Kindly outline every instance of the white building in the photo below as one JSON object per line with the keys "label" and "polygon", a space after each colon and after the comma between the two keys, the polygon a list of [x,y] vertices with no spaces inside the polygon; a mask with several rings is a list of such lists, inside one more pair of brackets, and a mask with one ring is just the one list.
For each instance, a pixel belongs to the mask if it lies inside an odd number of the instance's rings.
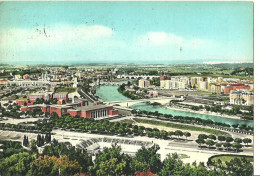
{"label": "white building", "polygon": [[248,90],[245,90],[241,89],[239,90],[232,90],[230,93],[230,104],[241,105],[243,105],[250,106],[254,104],[254,96],[253,92],[252,92]]}
{"label": "white building", "polygon": [[177,77],[172,77],[171,80],[172,88],[175,89],[185,89],[190,88],[190,81],[188,77],[183,77],[175,76]]}

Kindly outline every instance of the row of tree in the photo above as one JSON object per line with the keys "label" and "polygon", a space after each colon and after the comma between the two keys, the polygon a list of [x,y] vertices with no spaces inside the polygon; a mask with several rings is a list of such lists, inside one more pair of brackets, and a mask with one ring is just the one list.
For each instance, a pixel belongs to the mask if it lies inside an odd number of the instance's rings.
{"label": "row of tree", "polygon": [[[158,119],[172,121],[177,122],[190,124],[194,124],[212,126],[212,125],[226,128],[230,128],[232,127],[228,124],[220,122],[214,122],[213,120],[209,119],[206,120],[204,119],[194,117],[182,116],[174,116],[171,114],[164,114],[160,113],[157,111],[153,112],[149,111],[143,111],[132,110],[131,113],[136,115],[140,115],[140,116],[144,115],[149,117],[154,116]],[[253,127],[249,126],[248,126],[245,124],[237,125],[239,124],[234,124],[233,123],[232,128],[236,129],[249,131],[253,131]]]}
{"label": "row of tree", "polygon": [[[243,146],[241,143],[243,143],[242,142],[246,144],[245,146],[249,146],[247,145],[253,141],[249,138],[245,138],[243,139],[239,138],[233,139],[233,138],[229,136],[225,137],[226,136],[220,136],[216,137],[215,135],[211,135],[201,134],[199,135],[198,136],[198,140],[197,138],[196,143],[198,143],[201,149],[203,143],[204,144],[208,145],[208,148],[210,148],[215,145],[216,148],[220,150],[222,146],[228,150],[232,147],[232,148],[238,152]],[[218,140],[218,142],[215,141]],[[231,143],[232,142],[234,143]]]}
{"label": "row of tree", "polygon": [[65,115],[61,118],[57,116],[51,115],[51,119],[49,123],[49,127],[50,126],[69,129],[76,131],[85,132],[89,132],[103,134],[121,135],[122,136],[131,135],[135,135],[153,137],[165,139],[170,138],[170,136],[174,135],[178,137],[178,138],[184,135],[186,138],[191,136],[192,135],[188,132],[183,132],[179,130],[178,130],[174,132],[169,132],[155,128],[146,128],[142,126],[133,125],[129,123],[119,122],[110,122],[106,120],[102,120],[96,121],[96,120],[78,117],[72,117],[69,115]]}
{"label": "row of tree", "polygon": [[10,92],[6,92],[0,96],[0,98],[7,97],[9,97],[18,93],[22,91],[22,88],[17,88],[19,89],[11,89],[11,91]]}
{"label": "row of tree", "polygon": [[51,125],[45,121],[42,122],[35,122],[37,123],[36,126],[28,126],[17,124],[18,125],[14,124],[4,123],[0,123],[0,129],[5,130],[18,131],[22,132],[26,132],[43,133],[49,133],[51,132],[53,127],[48,125]]}
{"label": "row of tree", "polygon": [[37,136],[36,145],[39,147],[43,146],[45,143],[50,143],[51,141],[51,134],[49,133],[48,132],[45,136],[45,137],[42,135],[38,134]]}
{"label": "row of tree", "polygon": [[[50,104],[57,104],[58,101],[57,98],[46,100],[45,101],[42,97],[41,99],[37,98],[35,102],[35,104],[44,104],[42,103],[47,104],[49,105]],[[65,103],[64,99],[63,101],[63,105]]]}
{"label": "row of tree", "polygon": [[223,109],[221,105],[208,106],[204,106],[200,105],[201,106],[189,106],[190,108],[191,109],[196,111],[203,110],[214,112],[217,112],[222,114],[233,115],[240,115],[243,117],[241,118],[246,118],[250,120],[250,119],[252,120],[254,115],[253,106],[251,106],[247,108],[247,112],[243,112],[240,110],[245,109],[240,106],[234,105],[231,110],[227,109]]}
{"label": "row of tree", "polygon": [[[36,145],[39,147],[43,146],[44,144],[52,142],[51,141],[51,134],[49,133],[48,132],[45,136],[45,137],[42,135],[38,134],[37,136]],[[24,135],[23,144],[23,146],[28,147],[29,145],[29,141],[28,136]]]}

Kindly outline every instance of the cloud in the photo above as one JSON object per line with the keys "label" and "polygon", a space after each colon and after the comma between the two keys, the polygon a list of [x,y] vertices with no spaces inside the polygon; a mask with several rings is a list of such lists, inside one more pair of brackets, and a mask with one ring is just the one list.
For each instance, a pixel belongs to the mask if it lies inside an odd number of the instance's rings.
{"label": "cloud", "polygon": [[193,60],[204,59],[214,60],[218,59],[247,57],[247,55],[237,48],[241,48],[239,44],[226,42],[224,43],[201,38],[188,38],[183,36],[179,36],[173,33],[159,32],[149,32],[136,36],[133,41],[130,34],[124,31],[115,33],[110,27],[99,25],[88,26],[86,25],[71,25],[62,24],[53,26],[36,26],[30,29],[22,28],[16,28],[0,29],[0,60],[6,62],[26,62],[30,61],[45,62],[56,62],[61,63],[65,61],[103,61],[124,61],[128,62],[137,61],[145,61],[149,62],[156,61]]}
{"label": "cloud", "polygon": [[57,25],[53,27],[37,27],[29,29],[17,28],[4,29],[0,31],[0,48],[11,49],[13,46],[17,48],[29,48],[37,46],[41,46],[42,47],[47,46],[51,46],[59,44],[65,44],[80,45],[110,37],[113,35],[113,30],[105,26],[97,25],[92,26],[80,25],[76,26],[64,25]]}
{"label": "cloud", "polygon": [[206,40],[197,38],[193,39],[185,39],[184,37],[178,36],[172,33],[158,32],[149,32],[144,35],[140,36],[136,38],[136,44],[140,46],[146,47],[147,46],[151,47],[155,46],[156,47],[160,46],[165,47],[169,46],[170,48],[171,46],[178,47],[186,47],[194,49],[203,47],[204,46],[210,43],[208,42],[210,41]]}

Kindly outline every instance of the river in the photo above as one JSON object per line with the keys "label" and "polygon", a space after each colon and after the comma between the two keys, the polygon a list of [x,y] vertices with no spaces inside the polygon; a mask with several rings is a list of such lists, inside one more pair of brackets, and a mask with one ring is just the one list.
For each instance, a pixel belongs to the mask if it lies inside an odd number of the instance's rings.
{"label": "river", "polygon": [[[251,121],[227,118],[211,115],[206,115],[197,113],[181,111],[177,110],[167,109],[159,106],[155,106],[144,103],[140,103],[130,106],[130,108],[138,110],[142,110],[154,112],[157,111],[160,113],[165,114],[171,114],[174,116],[186,116],[199,118],[204,119],[211,119],[212,121],[224,123],[231,125],[235,124],[239,124],[240,125],[245,124],[249,126],[253,126],[253,122]],[[117,91],[118,86],[99,86],[101,87],[97,88],[96,95],[98,96],[105,101],[119,101],[130,100],[130,99],[124,96]]]}

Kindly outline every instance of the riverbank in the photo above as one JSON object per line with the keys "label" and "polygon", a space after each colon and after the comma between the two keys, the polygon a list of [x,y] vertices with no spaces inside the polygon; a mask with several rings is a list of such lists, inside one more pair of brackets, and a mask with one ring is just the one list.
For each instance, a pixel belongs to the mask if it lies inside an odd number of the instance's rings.
{"label": "riverbank", "polygon": [[225,118],[229,118],[239,120],[245,120],[241,118],[242,117],[227,115],[218,113],[204,110],[195,111],[190,109],[177,107],[176,106],[172,107],[174,106],[166,106],[165,108],[173,110],[176,110],[186,112],[190,112],[200,114],[207,115],[211,115]]}
{"label": "riverbank", "polygon": [[[162,114],[170,114],[174,116],[178,116],[189,117],[199,118],[205,120],[211,120],[215,122],[224,123],[228,124],[231,126],[234,124],[242,125],[244,124],[248,126],[254,126],[253,121],[243,120],[238,117],[234,117],[228,118],[227,116],[223,115],[216,114],[210,115],[210,113],[204,112],[193,111],[189,109],[184,109],[176,107],[170,107],[166,108],[162,106],[157,106],[149,105],[145,103],[138,103],[130,106],[131,109],[133,109],[141,111],[146,111],[153,112],[157,111]],[[107,102],[116,101],[124,101],[131,100],[121,94],[117,91],[118,86],[111,86],[107,85],[109,86],[101,86],[97,89],[96,93],[99,97]]]}

